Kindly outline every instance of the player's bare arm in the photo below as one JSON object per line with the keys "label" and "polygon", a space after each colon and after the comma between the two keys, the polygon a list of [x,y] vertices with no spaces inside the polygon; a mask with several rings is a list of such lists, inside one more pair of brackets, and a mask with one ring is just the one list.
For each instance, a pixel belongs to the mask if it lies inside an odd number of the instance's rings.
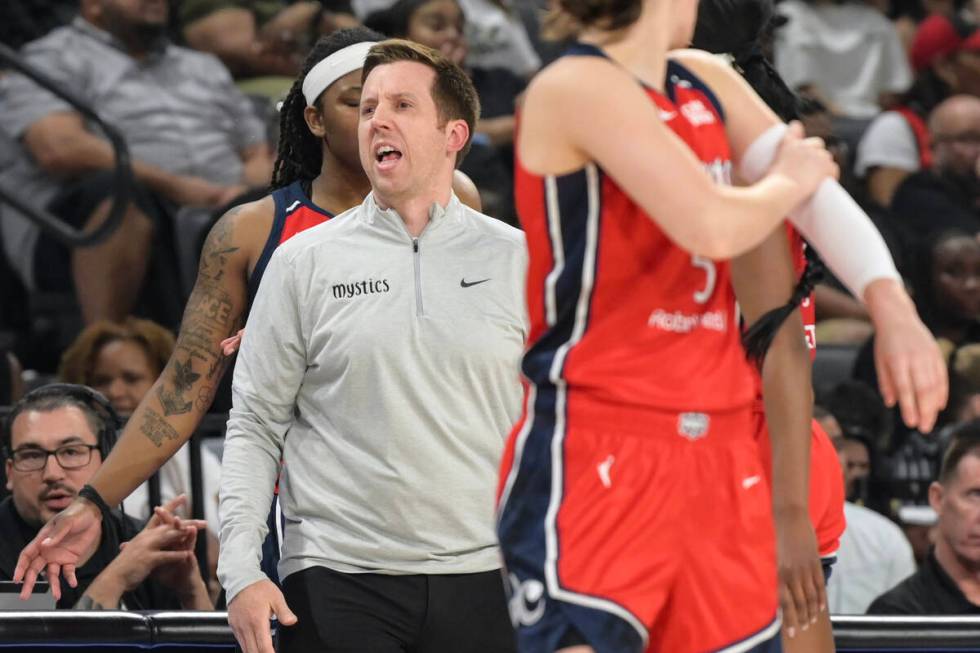
{"label": "player's bare arm", "polygon": [[[939,411],[945,406],[948,395],[948,379],[942,357],[934,340],[917,315],[914,305],[898,278],[875,278],[852,290],[867,306],[877,332],[875,356],[882,396],[889,406],[899,404],[905,424],[925,432],[931,431]],[[728,119],[726,126],[733,149],[734,159],[737,163],[752,143],[779,121],[742,78],[718,57],[697,50],[680,50],[670,54],[708,82],[725,108]],[[873,251],[881,251],[881,256],[891,259],[880,242],[874,250],[865,242],[869,220],[856,206],[845,205],[830,214],[816,216],[820,220],[844,221],[839,228],[816,231],[813,235],[804,233],[835,273],[850,286],[855,286],[835,264],[834,251],[846,246],[848,242],[839,238],[840,233],[847,233],[847,238],[867,256]],[[869,233],[877,239],[876,232]]]}
{"label": "player's bare arm", "polygon": [[[637,81],[616,64],[593,56],[561,59],[536,77],[528,91],[521,118],[522,125],[517,144],[522,162],[531,172],[547,175],[568,173],[594,161],[652,216],[676,243],[693,252],[715,258],[729,258],[757,245],[794,205],[809,195],[823,178],[836,174],[836,168],[823,148],[796,135],[783,142],[780,168],[756,185],[742,189],[715,185],[692,152],[662,122],[656,108]],[[619,111],[608,111],[608,98],[616,98]],[[580,92],[583,78],[591,79],[589,93]],[[576,111],[555,111],[561,106],[576,106]]]}
{"label": "player's bare arm", "polygon": [[[799,310],[795,310],[778,330],[766,355],[762,366],[763,396],[772,452],[772,482],[773,508],[777,534],[777,554],[780,578],[780,600],[783,611],[784,628],[790,637],[808,627],[827,606],[815,532],[809,518],[809,479],[812,403],[811,366]],[[795,278],[785,230],[779,229],[759,246],[732,262],[733,283],[746,324],[753,324],[767,311],[784,305],[793,293]]]}
{"label": "player's bare arm", "polygon": [[210,407],[217,387],[230,360],[221,353],[220,342],[241,327],[247,300],[247,276],[250,265],[264,241],[261,234],[268,233],[266,216],[272,215],[272,201],[264,199],[232,209],[213,226],[202,251],[197,279],[186,308],[174,352],[160,377],[130,419],[119,441],[92,484],[110,505],[122,499],[176,452],[190,437]]}
{"label": "player's bare arm", "polygon": [[[112,452],[90,483],[110,506],[117,504],[150,476],[189,439],[210,407],[216,387],[227,365],[227,360],[221,353],[220,342],[240,326],[247,301],[247,275],[261,251],[273,214],[273,202],[267,198],[231,210],[218,221],[210,233],[202,251],[198,277],[188,303],[174,352],[164,371],[130,418]],[[29,595],[38,572],[46,569],[49,579],[63,572],[70,585],[76,586],[75,568],[85,563],[95,550],[101,537],[101,515],[96,505],[82,498],[77,499],[45,525],[19,557],[14,579],[24,579],[23,595]]]}

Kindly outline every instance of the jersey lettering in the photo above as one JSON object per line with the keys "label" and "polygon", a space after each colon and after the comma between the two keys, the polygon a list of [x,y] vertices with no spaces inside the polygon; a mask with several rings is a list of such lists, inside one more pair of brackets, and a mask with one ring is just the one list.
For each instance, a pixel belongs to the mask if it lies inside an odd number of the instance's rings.
{"label": "jersey lettering", "polygon": [[699,291],[696,291],[693,295],[694,300],[699,304],[703,304],[707,302],[713,294],[717,280],[717,273],[715,263],[710,259],[697,255],[692,255],[692,265],[703,270],[706,276],[705,287]]}
{"label": "jersey lettering", "polygon": [[522,583],[514,573],[509,573],[509,580],[511,588],[509,604],[509,610],[512,623],[514,627],[531,626],[538,622],[543,617],[545,610],[544,585],[540,581],[533,579],[526,580]]}

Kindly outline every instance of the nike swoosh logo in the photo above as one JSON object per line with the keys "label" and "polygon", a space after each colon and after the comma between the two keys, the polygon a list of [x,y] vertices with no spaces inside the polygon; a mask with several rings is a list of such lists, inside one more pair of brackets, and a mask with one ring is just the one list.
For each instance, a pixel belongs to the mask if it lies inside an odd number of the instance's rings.
{"label": "nike swoosh logo", "polygon": [[611,487],[611,478],[610,473],[611,467],[615,461],[615,457],[613,455],[609,455],[604,461],[596,467],[602,483],[607,489]]}
{"label": "nike swoosh logo", "polygon": [[467,288],[492,280],[489,278],[484,279],[472,282],[468,282],[464,279],[461,279],[460,286],[463,288]]}

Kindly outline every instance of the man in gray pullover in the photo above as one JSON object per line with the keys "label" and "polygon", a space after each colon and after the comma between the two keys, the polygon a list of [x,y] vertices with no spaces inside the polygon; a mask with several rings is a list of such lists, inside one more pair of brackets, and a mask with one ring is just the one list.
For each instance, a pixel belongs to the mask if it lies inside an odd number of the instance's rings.
{"label": "man in gray pullover", "polygon": [[[228,422],[220,497],[221,545],[218,573],[229,599],[229,620],[245,653],[272,653],[268,619],[275,614],[281,625],[280,651],[464,653],[505,653],[514,649],[494,531],[494,496],[498,462],[505,439],[520,410],[519,360],[527,333],[523,295],[527,253],[522,233],[463,206],[451,191],[454,167],[467,150],[480,106],[464,72],[433,50],[400,40],[374,45],[365,64],[359,128],[359,155],[374,189],[363,204],[284,243],[272,257],[250,315],[234,376],[234,406]],[[259,571],[260,551],[281,458],[280,499],[285,520],[280,567],[283,593]]]}

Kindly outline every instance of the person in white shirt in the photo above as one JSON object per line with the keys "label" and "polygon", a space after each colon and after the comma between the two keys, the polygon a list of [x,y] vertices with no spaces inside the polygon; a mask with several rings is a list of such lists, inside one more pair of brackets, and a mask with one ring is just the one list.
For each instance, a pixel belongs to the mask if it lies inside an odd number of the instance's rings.
{"label": "person in white shirt", "polygon": [[847,501],[844,509],[847,527],[841,538],[835,567],[828,584],[828,606],[831,614],[864,614],[874,599],[890,589],[915,572],[916,567],[911,546],[900,528],[889,519],[870,509]]}
{"label": "person in white shirt", "polygon": [[[843,508],[847,526],[840,540],[836,563],[827,588],[828,608],[831,614],[864,614],[875,598],[887,591],[915,572],[916,566],[911,547],[900,527],[880,514],[863,506],[848,501]],[[834,439],[843,469],[847,470],[848,462],[842,436]]]}
{"label": "person in white shirt", "polygon": [[778,5],[780,13],[790,20],[776,33],[775,64],[780,74],[792,89],[809,87],[831,104],[834,112],[842,116],[857,119],[871,119],[880,111],[883,97],[904,92],[912,84],[912,75],[906,55],[895,27],[885,16],[871,6],[860,1],[836,2],[787,0]]}

